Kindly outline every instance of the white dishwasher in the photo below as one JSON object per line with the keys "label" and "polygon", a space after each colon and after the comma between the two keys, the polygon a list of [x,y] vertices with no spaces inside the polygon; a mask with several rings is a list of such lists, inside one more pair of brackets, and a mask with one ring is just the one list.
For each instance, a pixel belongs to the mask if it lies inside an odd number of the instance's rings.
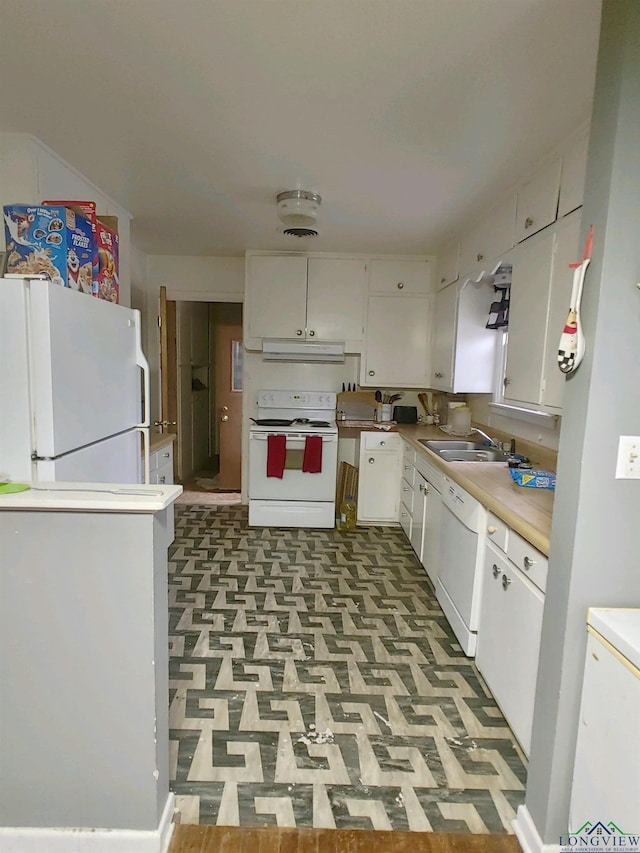
{"label": "white dishwasher", "polygon": [[442,512],[439,554],[439,570],[435,585],[437,598],[466,656],[475,656],[482,586],[483,564],[487,519],[487,511],[479,502],[458,485],[446,477],[442,494]]}

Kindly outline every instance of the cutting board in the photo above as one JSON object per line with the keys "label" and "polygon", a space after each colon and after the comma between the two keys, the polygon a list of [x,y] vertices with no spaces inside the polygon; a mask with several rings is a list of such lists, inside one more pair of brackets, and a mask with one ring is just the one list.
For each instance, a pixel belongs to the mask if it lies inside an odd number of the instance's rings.
{"label": "cutting board", "polygon": [[376,408],[375,391],[358,391],[356,392],[342,392],[337,394],[337,411],[344,411],[347,420],[373,420]]}

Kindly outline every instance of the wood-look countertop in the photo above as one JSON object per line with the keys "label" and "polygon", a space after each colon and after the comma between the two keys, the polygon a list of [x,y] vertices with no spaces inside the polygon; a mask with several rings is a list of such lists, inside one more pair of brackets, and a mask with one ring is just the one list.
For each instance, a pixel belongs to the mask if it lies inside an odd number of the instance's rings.
{"label": "wood-look countertop", "polygon": [[149,436],[149,452],[152,453],[169,443],[173,443],[177,437],[174,433],[162,433],[150,431]]}
{"label": "wood-look countertop", "polygon": [[[391,428],[454,481],[467,491],[493,513],[540,551],[548,556],[554,493],[552,490],[519,487],[512,480],[506,463],[458,462],[448,462],[420,443],[419,439],[454,440],[434,426],[398,424]],[[369,427],[347,421],[338,423],[340,436],[351,437],[358,432],[369,429],[377,431],[373,423]]]}

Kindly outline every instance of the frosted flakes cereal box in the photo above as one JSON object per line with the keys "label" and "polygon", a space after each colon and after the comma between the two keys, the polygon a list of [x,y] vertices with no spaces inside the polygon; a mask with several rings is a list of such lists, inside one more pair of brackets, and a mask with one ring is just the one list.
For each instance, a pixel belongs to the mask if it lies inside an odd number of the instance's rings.
{"label": "frosted flakes cereal box", "polygon": [[97,247],[96,260],[93,270],[93,296],[116,303],[119,301],[119,238],[117,233],[109,228],[97,218],[96,223],[96,243]]}
{"label": "frosted flakes cereal box", "polygon": [[3,207],[7,255],[6,274],[30,276],[42,275],[59,285],[90,294],[93,289],[92,267],[95,249],[94,235],[91,222],[71,209],[60,206],[40,205],[36,206],[20,205],[8,205]]}

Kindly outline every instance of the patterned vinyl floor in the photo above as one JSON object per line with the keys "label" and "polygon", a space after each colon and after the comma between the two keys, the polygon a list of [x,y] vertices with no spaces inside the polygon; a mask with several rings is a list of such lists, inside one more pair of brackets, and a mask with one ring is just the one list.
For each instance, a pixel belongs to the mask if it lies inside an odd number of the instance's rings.
{"label": "patterned vinyl floor", "polygon": [[511,732],[473,664],[460,650],[423,571],[400,529],[376,527],[345,534],[332,530],[249,528],[245,506],[176,507],[176,538],[170,552],[170,730],[171,786],[185,823],[249,826],[268,825],[483,833],[508,831],[518,805],[524,801],[526,767]]}

